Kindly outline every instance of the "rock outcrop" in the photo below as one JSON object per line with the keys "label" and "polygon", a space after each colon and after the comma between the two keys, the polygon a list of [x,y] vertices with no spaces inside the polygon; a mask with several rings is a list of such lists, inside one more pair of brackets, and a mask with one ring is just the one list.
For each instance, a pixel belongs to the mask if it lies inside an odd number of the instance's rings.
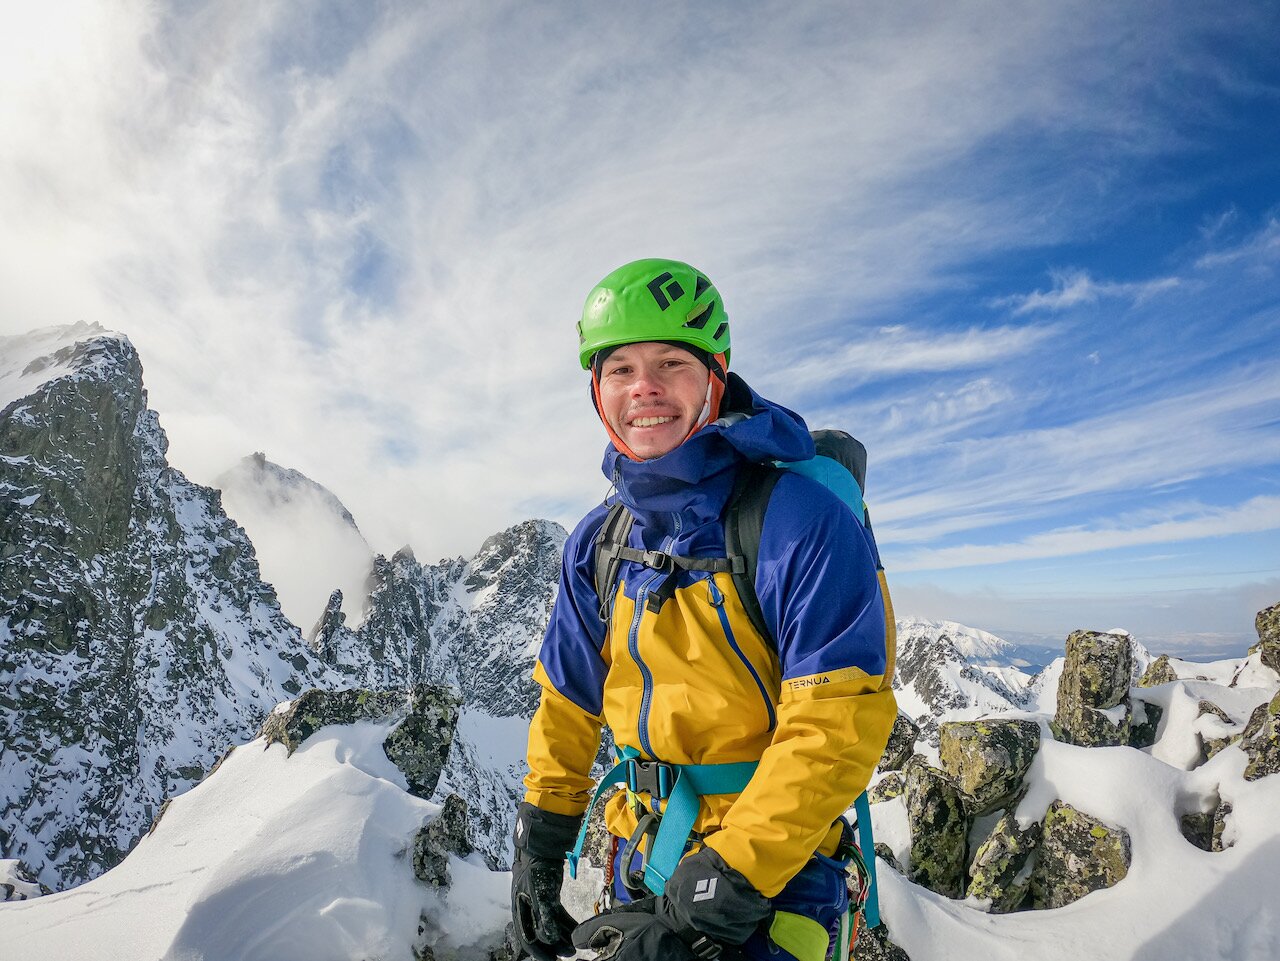
{"label": "rock outcrop", "polygon": [[1050,807],[1043,821],[1038,855],[1030,877],[1031,906],[1038,909],[1063,907],[1092,892],[1113,886],[1126,876],[1131,862],[1131,847],[1128,833],[1121,828],[1112,827],[1062,801],[1056,801]]}
{"label": "rock outcrop", "polygon": [[455,695],[445,687],[420,684],[406,690],[384,690],[350,689],[338,691],[311,689],[274,711],[263,724],[260,734],[268,744],[283,743],[291,754],[310,736],[325,725],[400,719],[384,740],[383,750],[405,777],[409,792],[423,798],[431,798],[448,757],[455,733],[460,703]]}
{"label": "rock outcrop", "polygon": [[1140,749],[1152,746],[1157,739],[1160,722],[1165,711],[1160,705],[1136,699],[1132,699],[1132,717],[1129,736],[1129,746]]}
{"label": "rock outcrop", "polygon": [[920,757],[909,762],[905,769],[905,794],[912,844],[907,877],[940,894],[954,898],[963,897],[966,881],[968,819],[960,792],[954,781],[944,772],[930,766]]}
{"label": "rock outcrop", "polygon": [[1022,786],[1023,780],[1040,746],[1040,726],[1036,721],[1016,719],[988,719],[977,721],[944,723],[940,729],[940,755],[943,768],[963,794],[967,812],[971,817],[988,813],[1011,802]]}
{"label": "rock outcrop", "polygon": [[1038,822],[1025,830],[1020,829],[1015,818],[1007,811],[1000,819],[986,839],[979,845],[970,868],[971,881],[967,894],[971,897],[988,901],[990,913],[1006,913],[1018,910],[1024,903],[1030,890],[1032,857],[1040,840],[1041,826]]}
{"label": "rock outcrop", "polygon": [[1250,649],[1250,653],[1258,653],[1262,664],[1280,674],[1280,602],[1258,612],[1255,619],[1255,629],[1259,638],[1258,643]]}
{"label": "rock outcrop", "polygon": [[448,859],[450,855],[465,857],[474,850],[469,838],[467,805],[458,795],[449,795],[437,816],[419,831],[415,838],[413,848],[413,861],[415,877],[424,882],[436,887],[448,887],[453,883],[448,868]]}
{"label": "rock outcrop", "polygon": [[1260,711],[1255,711],[1246,727],[1241,745],[1249,760],[1243,776],[1247,780],[1252,781],[1280,772],[1280,694],[1276,694],[1268,704],[1259,721],[1255,721]]}
{"label": "rock outcrop", "polygon": [[1150,664],[1137,683],[1137,687],[1153,687],[1178,680],[1178,676],[1172,666],[1168,655],[1161,655]]}
{"label": "rock outcrop", "polygon": [[1129,743],[1132,718],[1129,693],[1133,669],[1133,652],[1128,635],[1120,633],[1102,633],[1079,630],[1067,637],[1065,663],[1058,687],[1054,731],[1059,740],[1083,746],[1123,745]]}
{"label": "rock outcrop", "polygon": [[916,743],[920,736],[920,727],[904,714],[899,713],[896,717],[884,752],[876,769],[883,772],[901,770],[913,754]]}

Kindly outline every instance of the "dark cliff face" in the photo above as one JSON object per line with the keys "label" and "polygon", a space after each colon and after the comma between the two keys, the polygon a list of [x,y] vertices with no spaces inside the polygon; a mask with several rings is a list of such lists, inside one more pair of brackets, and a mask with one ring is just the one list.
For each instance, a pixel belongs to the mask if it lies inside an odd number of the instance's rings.
{"label": "dark cliff face", "polygon": [[138,355],[126,339],[77,327],[50,353],[22,338],[5,338],[6,359],[34,351],[23,370],[35,387],[0,411],[0,830],[0,856],[24,859],[53,888],[90,879],[119,860],[145,829],[165,797],[193,785],[227,745],[247,740],[273,704],[328,674],[280,612],[271,586],[262,582],[252,547],[243,531],[223,514],[217,492],[193,484],[166,463],[167,440],[147,402]]}
{"label": "dark cliff face", "polygon": [[422,566],[406,547],[389,559],[379,556],[374,560],[365,620],[356,631],[345,626],[333,599],[313,634],[312,645],[321,655],[354,682],[369,687],[394,686],[425,681],[451,683],[461,692],[465,705],[497,717],[532,716],[539,695],[531,676],[536,654],[546,628],[558,584],[561,550],[566,536],[562,528],[550,522],[530,520],[488,538],[470,562],[459,558]]}

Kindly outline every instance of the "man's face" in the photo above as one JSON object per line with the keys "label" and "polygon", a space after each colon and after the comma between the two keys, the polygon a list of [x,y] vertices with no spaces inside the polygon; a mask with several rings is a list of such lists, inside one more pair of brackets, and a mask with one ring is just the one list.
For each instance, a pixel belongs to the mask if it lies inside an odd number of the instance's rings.
{"label": "man's face", "polygon": [[689,352],[678,347],[656,341],[620,346],[608,357],[599,373],[599,395],[603,414],[616,435],[640,458],[647,460],[659,457],[673,450],[687,437],[704,407],[708,385],[708,369]]}

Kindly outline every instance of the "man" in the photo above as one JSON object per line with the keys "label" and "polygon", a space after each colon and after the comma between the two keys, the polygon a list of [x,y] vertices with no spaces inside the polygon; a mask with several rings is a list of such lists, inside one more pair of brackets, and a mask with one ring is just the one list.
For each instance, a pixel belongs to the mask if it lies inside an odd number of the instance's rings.
{"label": "man", "polygon": [[[543,694],[529,734],[527,792],[518,812],[513,888],[514,927],[520,947],[541,961],[572,953],[575,944],[619,961],[728,957],[816,960],[828,951],[829,933],[848,903],[842,862],[835,858],[848,829],[840,817],[866,787],[897,714],[892,691],[892,613],[870,536],[841,500],[814,480],[781,471],[764,515],[754,585],[769,637],[754,628],[725,564],[724,511],[741,473],[751,464],[805,461],[815,453],[808,429],[797,415],[758,396],[729,368],[729,322],[717,290],[704,275],[683,262],[650,259],[619,267],[590,292],[579,327],[581,365],[591,373],[592,397],[610,440],[602,467],[634,520],[616,580],[599,592],[596,553],[610,504],[599,505],[577,527],[565,545],[560,589],[535,672]],[[594,787],[589,773],[607,722],[620,752],[649,774],[609,800],[604,819],[615,840],[616,908],[577,926],[558,900],[563,866]],[[741,783],[700,795],[686,855],[667,877],[642,862],[656,858],[653,828],[670,811],[666,787],[647,780],[657,767],[665,774],[745,769]]]}

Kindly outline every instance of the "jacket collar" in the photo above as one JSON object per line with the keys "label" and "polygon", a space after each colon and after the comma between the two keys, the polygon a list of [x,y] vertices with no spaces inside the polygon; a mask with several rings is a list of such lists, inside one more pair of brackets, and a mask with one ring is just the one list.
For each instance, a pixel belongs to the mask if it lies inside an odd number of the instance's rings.
{"label": "jacket collar", "polygon": [[737,468],[744,463],[807,460],[815,454],[806,423],[797,414],[758,395],[735,373],[729,373],[723,415],[667,454],[652,460],[637,462],[626,458],[611,443],[606,450],[602,470],[613,482],[623,503],[648,526],[685,528],[719,518],[731,492]]}

